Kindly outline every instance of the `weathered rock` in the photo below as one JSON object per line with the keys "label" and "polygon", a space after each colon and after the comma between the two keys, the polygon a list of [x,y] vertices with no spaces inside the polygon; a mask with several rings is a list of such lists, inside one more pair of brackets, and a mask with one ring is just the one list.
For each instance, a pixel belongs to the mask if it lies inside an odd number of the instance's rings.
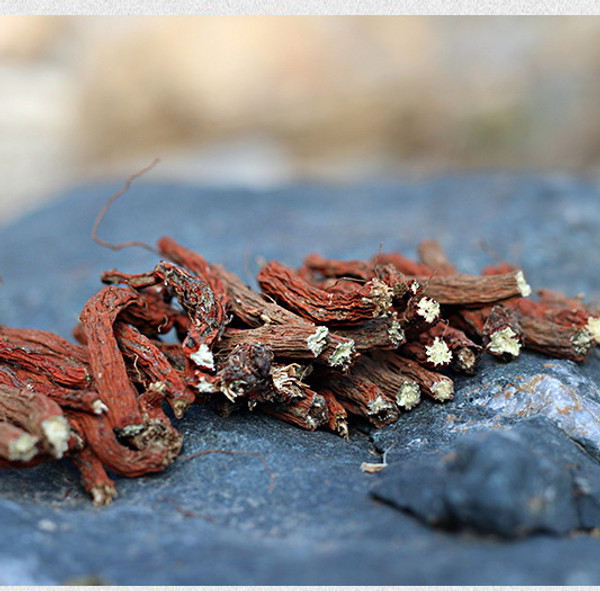
{"label": "weathered rock", "polygon": [[505,431],[485,431],[461,436],[453,447],[444,455],[396,463],[390,466],[373,492],[375,496],[413,513],[428,522],[450,528],[468,527],[484,533],[493,533],[505,536],[517,536],[541,531],[562,534],[576,529],[600,527],[598,515],[593,509],[600,501],[600,489],[590,484],[600,482],[600,466],[546,419],[531,419]]}

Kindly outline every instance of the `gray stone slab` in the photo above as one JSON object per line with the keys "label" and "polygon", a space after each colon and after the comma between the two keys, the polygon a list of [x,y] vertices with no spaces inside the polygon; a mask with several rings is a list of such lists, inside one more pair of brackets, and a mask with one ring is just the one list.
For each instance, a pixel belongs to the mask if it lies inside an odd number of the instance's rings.
{"label": "gray stone slab", "polygon": [[[566,536],[540,534],[514,540],[436,529],[368,494],[387,474],[369,475],[359,470],[362,461],[375,461],[386,449],[388,462],[416,462],[453,446],[465,434],[513,426],[526,406],[528,419],[539,417],[586,448],[591,463],[600,441],[595,435],[600,364],[596,356],[583,366],[529,354],[509,366],[487,359],[479,375],[459,380],[456,401],[445,405],[426,402],[378,433],[362,425],[353,428],[350,443],[325,432],[308,433],[270,418],[248,413],[221,419],[206,408],[193,408],[178,425],[185,436],[183,456],[205,448],[263,453],[269,470],[255,456],[214,454],[178,461],[163,474],[118,482],[119,497],[109,508],[93,509],[68,461],[0,474],[0,584],[64,584],[87,575],[112,584],[228,585],[233,584],[277,585],[590,584],[600,584],[599,541],[587,532]],[[140,183],[111,208],[100,234],[113,242],[136,239],[151,242],[165,233],[251,281],[258,267],[257,257],[274,258],[296,266],[311,250],[336,258],[370,257],[381,247],[413,256],[419,239],[438,238],[463,272],[475,272],[498,256],[522,265],[532,286],[560,289],[572,295],[584,291],[591,299],[600,299],[600,225],[599,190],[591,184],[565,177],[505,176],[444,177],[417,184],[376,183],[344,187],[298,186],[262,193]],[[137,248],[113,253],[93,243],[89,237],[93,220],[116,185],[77,188],[51,206],[0,230],[1,322],[11,326],[42,328],[69,337],[83,304],[100,287],[99,272],[114,267],[130,272],[149,270],[156,263],[155,255]],[[553,411],[565,396],[583,403],[581,409],[562,420]],[[582,472],[592,490],[596,485],[590,470]],[[274,488],[269,490],[270,470],[274,476]]]}

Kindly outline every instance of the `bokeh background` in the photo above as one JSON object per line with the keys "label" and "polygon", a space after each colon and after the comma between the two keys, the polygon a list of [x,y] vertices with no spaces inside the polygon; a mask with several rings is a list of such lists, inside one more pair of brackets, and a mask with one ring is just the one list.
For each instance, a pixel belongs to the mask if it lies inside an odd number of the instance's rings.
{"label": "bokeh background", "polygon": [[300,180],[345,184],[373,178],[410,179],[447,172],[499,169],[570,173],[597,178],[600,174],[600,19],[596,17],[362,17],[316,16],[82,17],[4,16],[0,18],[0,223],[4,224],[75,184],[122,179],[160,156],[161,162],[148,176],[148,180],[174,179],[215,185],[242,185],[260,189]]}

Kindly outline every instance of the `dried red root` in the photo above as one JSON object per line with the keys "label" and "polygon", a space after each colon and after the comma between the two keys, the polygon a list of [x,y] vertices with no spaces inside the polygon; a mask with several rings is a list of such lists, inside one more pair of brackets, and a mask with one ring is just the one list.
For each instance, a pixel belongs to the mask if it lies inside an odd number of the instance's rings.
{"label": "dried red root", "polygon": [[135,326],[141,333],[150,338],[154,338],[167,333],[175,327],[178,335],[186,336],[188,317],[180,310],[175,309],[170,303],[171,299],[168,288],[163,285],[143,288],[138,291],[138,298],[118,315],[118,319],[123,322]]}
{"label": "dried red root", "polygon": [[432,240],[421,241],[418,247],[419,263],[429,269],[431,274],[440,275],[452,275],[458,273],[457,269],[448,259],[439,242]]}
{"label": "dried red root", "polygon": [[86,491],[92,498],[94,506],[104,506],[110,504],[117,495],[114,481],[109,478],[101,461],[89,445],[83,449],[78,453],[71,456],[71,459],[79,471],[81,477],[81,481]]}
{"label": "dried red root", "polygon": [[119,347],[123,354],[136,369],[140,376],[139,382],[146,388],[151,388],[164,394],[176,417],[181,418],[186,410],[195,401],[195,396],[158,347],[136,329],[122,322],[115,322],[114,331]]}
{"label": "dried red root", "polygon": [[380,317],[366,322],[357,326],[351,327],[338,328],[332,331],[333,334],[353,341],[355,350],[360,353],[367,352],[373,349],[396,349],[406,342],[406,335],[401,323],[398,319],[397,314],[393,313],[392,315]]}
{"label": "dried red root", "polygon": [[108,407],[99,399],[98,394],[95,390],[79,390],[56,386],[50,379],[43,374],[39,374],[15,365],[6,365],[0,365],[0,384],[16,388],[25,388],[47,396],[62,408],[69,408],[97,414],[105,413]]}
{"label": "dried red root", "polygon": [[375,427],[380,428],[397,420],[399,416],[399,412],[394,402],[373,382],[362,377],[350,374],[351,375],[329,379],[324,382],[318,391],[328,393],[336,398],[349,413],[367,418]]}
{"label": "dried red root", "polygon": [[596,345],[600,344],[600,315],[595,315],[590,312],[581,298],[571,298],[557,292],[546,289],[538,289],[539,302],[542,306],[546,306],[545,316],[550,320],[566,327],[577,327],[581,329],[585,328],[589,333],[592,339]]}
{"label": "dried red root", "polygon": [[501,275],[485,276],[479,276],[460,274],[441,276],[417,277],[417,281],[424,285],[425,293],[442,305],[466,306],[479,306],[496,303],[515,297],[528,297],[531,293],[531,289],[525,280],[523,273],[519,270]]}
{"label": "dried red root", "polygon": [[0,326],[0,359],[10,364],[15,364],[23,368],[48,377],[57,385],[72,388],[90,388],[92,381],[89,369],[89,358],[85,349],[69,342],[55,334],[44,331],[31,329],[14,329]]}
{"label": "dried red root", "polygon": [[32,459],[38,453],[37,446],[39,438],[16,426],[8,422],[0,421],[0,459],[11,462],[26,462]]}
{"label": "dried red root", "polygon": [[102,274],[102,280],[106,283],[124,283],[135,288],[142,288],[161,282],[170,287],[186,312],[189,320],[187,330],[187,334],[182,344],[184,353],[193,365],[205,372],[213,372],[215,368],[212,347],[220,338],[224,330],[227,319],[223,302],[216,297],[208,283],[196,277],[177,265],[163,262],[156,265],[151,273],[131,275],[113,271]]}
{"label": "dried red root", "polygon": [[547,307],[537,302],[523,298],[517,298],[505,304],[514,308],[517,313],[524,337],[524,343],[526,347],[533,349],[554,357],[568,359],[580,362],[584,360],[595,345],[595,341],[586,325],[558,322],[554,319],[549,319],[547,313]]}
{"label": "dried red root", "polygon": [[322,326],[316,327],[308,323],[296,323],[283,325],[265,325],[257,328],[247,329],[227,329],[218,345],[218,350],[226,352],[242,344],[264,345],[269,347],[275,356],[291,359],[315,359],[342,371],[348,368],[354,360],[356,356],[354,340],[331,333],[327,327]]}
{"label": "dried red root", "polygon": [[208,284],[215,298],[219,303],[220,307],[224,310],[228,309],[229,299],[225,287],[218,273],[200,254],[193,251],[182,246],[170,237],[166,236],[158,240],[157,245],[161,254],[171,260],[175,263],[184,267]]}
{"label": "dried red root", "polygon": [[515,310],[503,304],[498,304],[493,306],[470,310],[466,309],[458,310],[450,317],[450,322],[481,342],[486,352],[504,361],[509,361],[519,356],[523,342],[523,333]]}
{"label": "dried red root", "polygon": [[228,354],[218,358],[216,375],[208,377],[201,374],[196,386],[199,392],[205,394],[222,393],[230,402],[235,403],[239,397],[246,399],[250,410],[259,402],[271,401],[277,398],[274,388],[271,373],[271,363],[273,354],[270,348],[260,344],[246,343],[235,346]]}
{"label": "dried red root", "polygon": [[20,389],[0,385],[0,421],[8,422],[22,429],[31,435],[39,439],[41,452],[46,453],[55,458],[61,458],[68,451],[70,435],[69,427],[61,409],[57,404],[45,396],[24,388]]}
{"label": "dried red root", "polygon": [[271,369],[271,376],[273,385],[276,395],[276,400],[287,404],[306,397],[312,394],[312,390],[304,381],[311,371],[311,367],[301,365],[297,363],[287,364],[273,363]]}
{"label": "dried red root", "polygon": [[85,333],[90,359],[90,367],[100,398],[107,408],[107,414],[112,425],[123,435],[132,435],[144,428],[144,420],[137,393],[129,379],[123,357],[119,349],[113,330],[113,325],[119,312],[138,298],[136,292],[130,289],[113,286],[108,286],[88,300],[80,316],[80,322]]}
{"label": "dried red root", "polygon": [[261,404],[260,408],[262,412],[298,426],[309,431],[314,431],[319,427],[328,423],[328,408],[325,399],[321,395],[311,391],[306,386],[305,396],[302,398],[297,398],[286,404]]}
{"label": "dried red root", "polygon": [[298,270],[298,274],[307,281],[318,284],[321,279],[326,278],[348,278],[359,279],[367,281],[375,276],[375,266],[367,261],[357,260],[344,261],[332,259],[328,259],[316,253],[313,253],[304,258],[304,265]]}
{"label": "dried red root", "polygon": [[402,347],[402,354],[409,356],[425,366],[435,370],[450,366],[454,371],[471,374],[475,372],[481,356],[481,347],[468,338],[464,332],[442,321],[438,321],[435,325],[415,336],[414,340]]}
{"label": "dried red root", "polygon": [[388,399],[394,402],[399,409],[406,411],[411,409],[418,405],[421,399],[419,383],[387,365],[377,362],[369,356],[363,355],[352,369],[353,376],[370,381],[377,386]]}
{"label": "dried red root", "polygon": [[381,352],[374,352],[373,357],[377,362],[386,365],[390,368],[397,371],[418,383],[422,392],[432,397],[439,402],[443,402],[452,399],[454,395],[454,385],[452,380],[446,376],[432,371],[425,368],[415,361],[401,356],[395,353]]}
{"label": "dried red root", "polygon": [[320,392],[320,394],[325,401],[327,408],[328,421],[327,422],[327,428],[331,431],[347,439],[349,438],[348,413],[344,407],[335,397],[331,392],[325,390]]}
{"label": "dried red root", "polygon": [[162,443],[152,445],[140,450],[136,450],[121,444],[115,435],[113,426],[106,415],[95,416],[75,411],[68,411],[69,422],[73,424],[75,428],[83,434],[86,440],[105,468],[127,477],[135,477],[150,473],[162,471],[172,463],[179,452],[181,447],[182,439],[178,441],[171,440],[164,444],[164,438],[158,438]]}
{"label": "dried red root", "polygon": [[391,265],[397,269],[400,272],[408,276],[427,276],[431,275],[431,270],[428,266],[417,263],[398,253],[380,253],[373,258],[373,263],[378,266]]}
{"label": "dried red root", "polygon": [[352,326],[382,315],[390,310],[392,303],[392,294],[390,288],[382,281],[375,278],[362,285],[357,285],[353,292],[333,293],[316,288],[308,283],[290,269],[275,261],[271,261],[261,269],[258,275],[258,281],[263,292],[269,295],[297,314],[314,323],[334,326],[345,325]]}

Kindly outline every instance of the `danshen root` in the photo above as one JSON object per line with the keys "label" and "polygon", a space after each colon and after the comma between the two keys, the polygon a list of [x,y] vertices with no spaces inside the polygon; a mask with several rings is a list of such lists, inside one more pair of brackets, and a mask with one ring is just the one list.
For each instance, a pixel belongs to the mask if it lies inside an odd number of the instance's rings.
{"label": "danshen root", "polygon": [[540,353],[581,362],[600,341],[600,316],[579,299],[542,289],[535,300],[521,270],[505,263],[486,268],[481,275],[461,275],[435,240],[421,243],[416,262],[399,253],[379,253],[370,260],[335,260],[311,253],[297,270],[273,260],[264,265],[257,277],[259,290],[252,289],[236,275],[165,236],[151,250],[164,258],[152,270],[132,275],[112,270],[101,275],[106,286],[88,300],[73,333],[78,345],[49,332],[0,326],[0,468],[26,468],[67,456],[79,470],[82,484],[96,505],[109,504],[118,494],[114,474],[131,478],[165,470],[179,455],[183,440],[171,417],[179,420],[192,404],[206,404],[224,416],[244,410],[263,413],[312,432],[321,428],[348,439],[353,421],[366,421],[377,428],[385,427],[419,404],[445,403],[454,397],[454,373],[474,374],[484,352],[506,363],[528,348]]}

